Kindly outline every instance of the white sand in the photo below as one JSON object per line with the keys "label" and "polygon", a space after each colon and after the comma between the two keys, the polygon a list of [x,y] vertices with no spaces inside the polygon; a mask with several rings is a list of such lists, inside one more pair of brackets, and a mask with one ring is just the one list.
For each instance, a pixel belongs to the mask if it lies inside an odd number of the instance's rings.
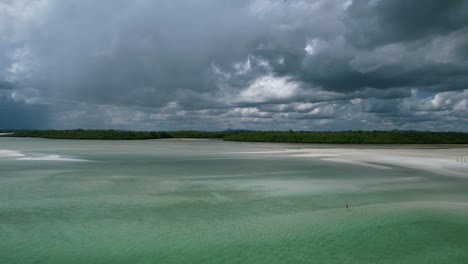
{"label": "white sand", "polygon": [[209,138],[178,138],[174,139],[170,138],[172,139],[162,139],[165,140],[173,140],[188,141],[201,141],[212,140]]}
{"label": "white sand", "polygon": [[21,157],[25,156],[25,155],[18,151],[6,150],[0,150],[0,157]]}
{"label": "white sand", "polygon": [[[378,169],[392,169],[388,166],[398,166],[421,170],[441,175],[468,178],[468,163],[462,162],[457,162],[457,156],[463,155],[468,157],[468,147],[463,147],[431,148],[427,146],[402,147],[396,146],[392,148],[385,146],[385,148],[378,148],[374,144],[373,148],[318,148],[296,149],[287,149],[275,151],[267,151],[257,152],[259,154],[270,153],[274,153],[297,157],[316,159],[333,162],[336,162],[368,167]],[[248,152],[253,155],[255,152]]]}
{"label": "white sand", "polygon": [[0,158],[13,158],[17,160],[32,161],[87,161],[87,160],[71,158],[66,158],[59,155],[41,155],[35,154],[31,155],[27,155],[19,151],[11,150],[0,150]]}
{"label": "white sand", "polygon": [[88,161],[86,160],[81,159],[65,158],[58,155],[44,155],[46,156],[29,157],[25,157],[19,158],[16,160],[20,160],[37,161]]}
{"label": "white sand", "polygon": [[363,166],[378,169],[392,169],[389,167],[380,165],[376,165],[371,163],[355,160],[344,159],[340,158],[324,158],[320,159],[323,160],[337,162],[350,164]]}

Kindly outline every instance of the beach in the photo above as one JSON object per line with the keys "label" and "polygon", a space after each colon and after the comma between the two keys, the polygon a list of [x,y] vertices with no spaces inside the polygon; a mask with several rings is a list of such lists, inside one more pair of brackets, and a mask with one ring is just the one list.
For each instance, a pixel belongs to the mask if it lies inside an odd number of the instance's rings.
{"label": "beach", "polygon": [[390,168],[382,165],[387,165],[400,166],[434,173],[445,176],[463,177],[468,178],[468,164],[465,160],[461,161],[462,156],[468,157],[468,149],[464,147],[456,148],[451,148],[449,145],[444,148],[430,148],[418,146],[406,146],[401,147],[372,149],[364,149],[360,148],[356,149],[349,148],[333,149],[303,149],[300,154],[293,154],[298,157],[304,157],[319,158],[326,161],[339,162],[364,166],[368,166],[379,169],[388,169]]}

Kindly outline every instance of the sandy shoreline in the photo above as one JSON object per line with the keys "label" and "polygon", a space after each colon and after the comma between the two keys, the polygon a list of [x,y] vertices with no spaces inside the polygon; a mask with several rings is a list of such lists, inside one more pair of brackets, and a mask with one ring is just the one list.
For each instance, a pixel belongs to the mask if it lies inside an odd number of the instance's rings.
{"label": "sandy shoreline", "polygon": [[58,155],[34,154],[26,155],[26,154],[19,151],[14,150],[10,150],[0,149],[0,158],[8,158],[17,160],[22,161],[88,161],[83,159],[68,158]]}
{"label": "sandy shoreline", "polygon": [[317,148],[287,149],[272,151],[250,152],[244,154],[274,154],[285,155],[293,157],[304,158],[318,159],[331,162],[335,162],[368,167],[376,169],[392,169],[391,166],[397,166],[420,170],[446,176],[468,178],[468,163],[464,162],[457,162],[457,157],[468,157],[468,148],[464,147],[450,148],[406,148],[368,148],[364,149],[356,148]]}

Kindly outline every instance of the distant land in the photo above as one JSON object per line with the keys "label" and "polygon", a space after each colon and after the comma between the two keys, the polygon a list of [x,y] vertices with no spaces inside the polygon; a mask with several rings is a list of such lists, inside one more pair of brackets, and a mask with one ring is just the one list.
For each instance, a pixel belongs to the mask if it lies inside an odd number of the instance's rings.
{"label": "distant land", "polygon": [[0,130],[2,132],[1,137],[29,137],[55,139],[77,139],[100,140],[134,140],[153,139],[176,138],[194,138],[221,139],[227,141],[258,142],[299,143],[353,144],[468,144],[468,133],[458,132],[432,132],[410,131],[326,131],[319,132],[311,131],[260,131],[238,130],[229,130],[217,132],[197,131],[134,131],[112,130],[93,130],[75,129],[73,130]]}

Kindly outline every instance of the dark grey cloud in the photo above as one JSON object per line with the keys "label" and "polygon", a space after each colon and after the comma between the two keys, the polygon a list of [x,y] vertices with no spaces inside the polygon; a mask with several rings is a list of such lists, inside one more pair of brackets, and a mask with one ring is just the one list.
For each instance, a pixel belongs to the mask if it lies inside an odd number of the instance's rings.
{"label": "dark grey cloud", "polygon": [[48,118],[49,114],[47,110],[44,106],[33,106],[17,105],[14,104],[10,105],[4,105],[0,106],[0,110],[1,114],[0,119],[0,124],[3,129],[43,129],[48,127]]}
{"label": "dark grey cloud", "polygon": [[453,0],[449,1],[431,0],[427,0],[423,2],[416,0],[394,0],[390,1],[380,0],[354,0],[352,5],[347,9],[345,21],[347,22],[347,36],[353,44],[363,48],[368,48],[395,42],[402,42],[426,40],[431,37],[438,36],[456,31],[467,26],[468,20],[468,2],[464,0]]}
{"label": "dark grey cloud", "polygon": [[268,129],[378,129],[467,130],[468,48],[468,1],[348,0],[247,0],[235,1],[105,0],[101,1],[43,0],[0,1],[0,92],[3,99],[0,119],[4,127],[98,128],[151,129],[203,129],[216,130],[229,128]]}
{"label": "dark grey cloud", "polygon": [[14,84],[13,84],[9,82],[4,81],[0,81],[0,90],[11,90],[15,87]]}
{"label": "dark grey cloud", "polygon": [[4,129],[24,129],[47,128],[48,124],[49,111],[47,105],[30,104],[17,100],[9,95],[14,86],[10,84],[6,84],[5,90],[2,90],[0,85],[0,126]]}

